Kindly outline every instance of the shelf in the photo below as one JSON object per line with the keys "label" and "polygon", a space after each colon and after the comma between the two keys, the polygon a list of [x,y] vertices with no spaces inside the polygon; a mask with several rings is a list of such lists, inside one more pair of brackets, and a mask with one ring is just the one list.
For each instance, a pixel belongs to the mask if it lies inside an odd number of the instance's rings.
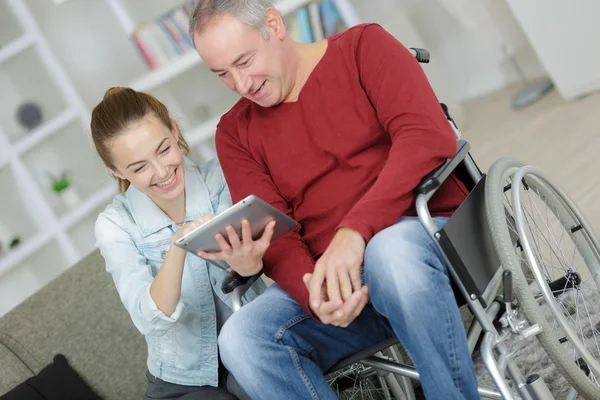
{"label": "shelf", "polygon": [[105,207],[117,193],[116,182],[111,182],[103,187],[92,195],[76,209],[66,214],[61,220],[61,224],[64,229],[68,229],[90,215],[95,210],[99,208],[105,209]]}
{"label": "shelf", "polygon": [[280,0],[276,2],[275,7],[279,10],[280,14],[285,15],[293,11],[298,8],[306,5],[314,0]]}
{"label": "shelf", "polygon": [[174,77],[177,76],[202,62],[198,54],[194,49],[173,60],[168,64],[143,76],[139,79],[129,84],[130,87],[139,91],[149,91],[167,82]]}
{"label": "shelf", "polygon": [[194,146],[190,145],[191,149],[190,154],[190,158],[196,161],[205,162],[217,157],[215,142],[214,143],[214,137],[210,140],[206,140],[201,143]]}
{"label": "shelf", "polygon": [[[23,241],[20,245],[0,258],[0,277],[1,277],[30,255],[36,252],[45,245],[52,239],[52,234],[49,232],[43,232],[28,240]],[[57,253],[60,250],[56,249]]]}
{"label": "shelf", "polygon": [[103,204],[90,210],[86,216],[78,220],[76,224],[69,228],[67,232],[69,237],[81,255],[84,257],[96,249],[95,226],[98,215],[103,212],[106,206]]}
{"label": "shelf", "polygon": [[[21,243],[15,249],[9,250],[5,256],[17,250],[24,245],[43,228],[43,222],[36,219],[36,210],[31,207],[30,202],[27,201],[27,196],[20,184],[16,178],[10,165],[0,169],[0,187],[2,187],[2,197],[0,211],[0,240],[4,246],[14,238],[18,237]],[[4,257],[0,256],[0,260]]]}
{"label": "shelf", "polygon": [[77,118],[77,112],[73,109],[63,112],[47,122],[40,127],[33,131],[27,136],[15,144],[15,149],[17,153],[21,154],[30,149],[41,142],[49,136],[59,130],[63,128]]}
{"label": "shelf", "polygon": [[134,22],[150,21],[160,17],[160,16],[173,9],[186,3],[184,0],[171,1],[157,0],[146,0],[142,1],[138,0],[115,0],[125,9],[123,10],[127,15],[128,19]]}
{"label": "shelf", "polygon": [[[173,78],[168,84],[156,88],[149,92],[165,104],[171,116],[178,124],[186,138],[190,137],[190,133],[197,130],[201,126],[217,125],[214,119],[226,112],[239,100],[240,96],[226,87],[217,75],[205,68],[192,69]],[[191,137],[202,136],[203,130],[192,133]]]}
{"label": "shelf", "polygon": [[69,266],[57,243],[50,238],[46,238],[45,242],[39,241],[39,246],[35,249],[31,249],[27,257],[23,257],[12,265],[10,269],[6,269],[6,264],[0,266],[0,273],[4,272],[0,284],[0,316],[5,314],[68,269]]}
{"label": "shelf", "polygon": [[[148,73],[140,78],[130,83],[129,86],[138,91],[149,91],[168,82],[173,78],[179,75],[193,67],[202,63],[201,58],[195,50],[191,50],[180,56],[161,68]],[[282,15],[288,14],[297,8],[308,4],[311,0],[281,0],[276,3],[276,7]]]}
{"label": "shelf", "polygon": [[31,36],[25,35],[15,40],[6,46],[0,48],[0,64],[8,60],[17,55],[23,51],[35,44],[34,40]]}
{"label": "shelf", "polygon": [[8,140],[0,126],[0,170],[8,163],[12,156],[11,153],[12,153],[10,144]]}
{"label": "shelf", "polygon": [[0,53],[10,45],[14,41],[18,39],[24,33],[11,9],[7,3],[7,1],[0,1]]}
{"label": "shelf", "polygon": [[10,161],[10,159],[8,155],[7,154],[3,154],[1,150],[3,149],[0,149],[0,169],[2,169],[7,166]]}
{"label": "shelf", "polygon": [[[6,137],[14,143],[28,136],[31,132],[54,118],[69,108],[58,87],[46,69],[44,63],[38,54],[36,47],[29,47],[0,65],[0,93],[2,93],[2,107],[0,107],[0,125]],[[25,104],[32,104],[32,110],[27,114],[34,116],[26,118],[32,123],[28,126],[21,125],[18,114],[20,107]]]}
{"label": "shelf", "polygon": [[186,140],[191,147],[195,147],[207,140],[213,138],[216,130],[216,127],[221,117],[216,117],[197,127],[184,134]]}
{"label": "shelf", "polygon": [[[22,159],[38,185],[43,195],[57,216],[61,217],[66,214],[75,211],[97,192],[99,188],[113,181],[95,150],[86,129],[78,121],[74,121],[46,138],[35,146],[31,148],[22,155]],[[55,193],[50,189],[52,176],[56,177],[66,171],[72,180],[71,188],[73,192],[67,197]]]}

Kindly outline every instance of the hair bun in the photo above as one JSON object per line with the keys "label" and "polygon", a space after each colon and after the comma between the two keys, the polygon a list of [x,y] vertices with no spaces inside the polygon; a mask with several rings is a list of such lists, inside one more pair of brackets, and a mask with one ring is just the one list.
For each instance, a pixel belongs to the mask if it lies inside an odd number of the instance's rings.
{"label": "hair bun", "polygon": [[104,99],[111,95],[115,94],[122,91],[129,89],[130,88],[124,87],[111,87],[105,92]]}

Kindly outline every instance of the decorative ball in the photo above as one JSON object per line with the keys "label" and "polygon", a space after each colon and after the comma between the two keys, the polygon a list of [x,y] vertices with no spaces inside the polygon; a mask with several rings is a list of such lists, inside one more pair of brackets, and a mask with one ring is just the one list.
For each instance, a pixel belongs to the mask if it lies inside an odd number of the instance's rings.
{"label": "decorative ball", "polygon": [[24,103],[18,108],[17,113],[17,117],[20,124],[27,129],[31,130],[37,127],[41,124],[42,120],[42,113],[40,107],[34,103]]}

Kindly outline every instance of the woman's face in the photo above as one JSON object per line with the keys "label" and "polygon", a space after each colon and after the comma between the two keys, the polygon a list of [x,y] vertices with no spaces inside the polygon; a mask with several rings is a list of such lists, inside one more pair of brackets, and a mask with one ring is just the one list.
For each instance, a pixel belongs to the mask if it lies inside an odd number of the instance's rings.
{"label": "woman's face", "polygon": [[164,125],[154,114],[149,114],[131,126],[109,144],[109,148],[115,168],[112,172],[115,176],[127,180],[140,191],[146,193],[154,202],[159,203],[176,199],[184,193],[184,158],[178,146],[179,133],[173,124],[173,131]]}

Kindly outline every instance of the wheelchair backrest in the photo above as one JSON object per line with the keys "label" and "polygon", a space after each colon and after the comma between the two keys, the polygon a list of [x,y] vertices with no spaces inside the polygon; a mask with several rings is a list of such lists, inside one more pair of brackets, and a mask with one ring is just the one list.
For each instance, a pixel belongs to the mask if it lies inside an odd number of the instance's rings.
{"label": "wheelchair backrest", "polygon": [[474,185],[466,199],[459,207],[440,232],[439,243],[456,273],[459,279],[471,298],[475,295],[479,300],[500,266],[500,260],[495,250],[486,216],[484,191],[485,187],[486,174],[481,179]]}

